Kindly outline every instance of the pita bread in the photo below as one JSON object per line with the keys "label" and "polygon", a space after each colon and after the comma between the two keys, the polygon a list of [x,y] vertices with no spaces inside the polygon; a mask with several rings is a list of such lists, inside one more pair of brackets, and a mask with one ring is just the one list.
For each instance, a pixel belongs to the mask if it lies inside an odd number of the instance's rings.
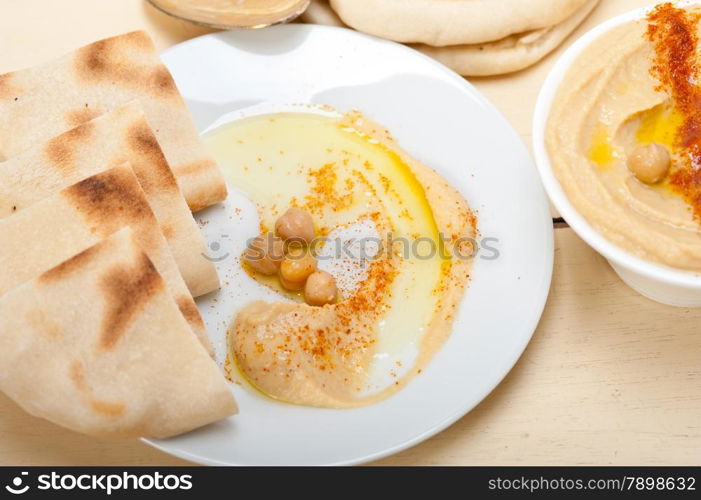
{"label": "pita bread", "polygon": [[550,27],[560,23],[590,0],[394,0],[331,0],[330,4],[344,23],[360,31],[399,42],[422,43],[434,46],[444,46],[481,43],[498,40],[514,34]]}
{"label": "pita bread", "polygon": [[216,364],[192,335],[165,283],[129,229],[124,229],[43,273],[0,298],[0,389],[29,413],[81,433],[109,437],[147,437],[164,438],[186,432],[236,413],[237,408],[227,383]]}
{"label": "pita bread", "polygon": [[0,241],[4,242],[0,249],[0,296],[17,286],[33,278],[124,227],[132,227],[142,247],[161,274],[180,309],[195,333],[208,351],[212,353],[212,347],[203,322],[195,303],[188,291],[142,190],[131,168],[125,165],[111,169],[85,179],[7,218],[0,220]]}
{"label": "pita bread", "polygon": [[10,158],[33,146],[100,115],[136,99],[140,102],[149,123],[153,129],[191,210],[199,210],[226,198],[226,187],[220,171],[201,141],[186,107],[168,70],[159,60],[151,40],[146,33],[138,31],[96,42],[46,64],[0,76],[0,160]]}
{"label": "pita bread", "polygon": [[138,102],[133,102],[80,125],[0,164],[0,219],[8,216],[76,182],[114,166],[129,162],[134,171],[165,236],[180,271],[192,295],[197,296],[216,290],[219,286],[218,276],[212,263],[203,257],[207,248],[166,160]]}
{"label": "pita bread", "polygon": [[414,45],[417,49],[444,64],[460,74],[466,76],[484,76],[502,74],[517,71],[532,65],[539,61],[559,46],[587,17],[595,7],[599,0],[588,0],[588,2],[565,21],[553,27],[510,36],[497,42],[475,45],[464,45],[449,47],[434,47],[426,45]]}

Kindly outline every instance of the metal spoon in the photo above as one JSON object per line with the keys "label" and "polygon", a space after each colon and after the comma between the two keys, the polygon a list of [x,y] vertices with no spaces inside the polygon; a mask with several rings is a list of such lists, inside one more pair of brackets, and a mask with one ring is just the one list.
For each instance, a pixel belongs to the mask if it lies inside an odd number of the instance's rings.
{"label": "metal spoon", "polygon": [[[218,29],[255,29],[262,28],[291,21],[303,13],[308,7],[312,0],[146,0],[152,5],[159,10],[173,17],[207,27]],[[260,9],[257,13],[256,6]]]}

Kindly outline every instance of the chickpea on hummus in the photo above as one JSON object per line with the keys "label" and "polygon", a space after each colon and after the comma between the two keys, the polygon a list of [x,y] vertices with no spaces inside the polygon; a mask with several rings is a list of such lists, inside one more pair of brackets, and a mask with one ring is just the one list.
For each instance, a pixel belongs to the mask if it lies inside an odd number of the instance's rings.
{"label": "chickpea on hummus", "polygon": [[606,33],[584,50],[566,75],[555,98],[546,130],[546,143],[555,174],[573,205],[598,231],[615,244],[646,260],[684,270],[701,271],[701,124],[701,61],[698,55],[701,11],[698,7],[678,8],[668,2],[654,9],[646,18],[619,26]]}

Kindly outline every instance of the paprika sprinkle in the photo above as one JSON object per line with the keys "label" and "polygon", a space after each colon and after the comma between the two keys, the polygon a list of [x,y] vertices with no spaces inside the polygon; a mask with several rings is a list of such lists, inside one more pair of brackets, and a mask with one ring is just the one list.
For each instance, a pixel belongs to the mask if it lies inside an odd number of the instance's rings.
{"label": "paprika sprinkle", "polygon": [[699,39],[698,27],[701,16],[697,13],[675,7],[670,3],[664,3],[655,8],[648,16],[647,38],[653,44],[655,55],[651,72],[659,83],[658,90],[667,92],[672,99],[674,107],[683,120],[677,132],[676,145],[680,150],[679,159],[670,173],[669,182],[672,190],[680,195],[690,205],[696,219],[701,221],[701,102],[700,71],[697,51]]}

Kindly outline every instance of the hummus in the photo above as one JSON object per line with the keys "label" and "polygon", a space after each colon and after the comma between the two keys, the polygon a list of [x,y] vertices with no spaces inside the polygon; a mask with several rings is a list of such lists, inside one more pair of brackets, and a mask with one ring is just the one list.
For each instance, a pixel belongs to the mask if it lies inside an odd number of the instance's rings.
{"label": "hummus", "polygon": [[[252,302],[237,313],[229,330],[229,345],[233,360],[245,379],[266,395],[290,403],[321,407],[346,408],[370,404],[395,392],[416,376],[450,335],[454,313],[468,284],[476,221],[464,198],[433,170],[405,154],[384,129],[355,112],[338,119],[307,113],[284,113],[249,119],[207,139],[230,182],[258,204],[262,233],[271,230],[277,217],[292,205],[308,211],[314,218],[317,234],[330,236],[357,227],[371,229],[384,243],[386,234],[410,243],[422,241],[409,256],[403,254],[403,244],[385,248],[349,274],[358,278],[347,283],[337,276],[342,296],[338,302],[315,308],[283,293],[279,302]],[[394,352],[405,352],[408,345],[414,355],[386,364]],[[349,268],[360,264],[356,261],[346,263]],[[227,163],[223,151],[235,161]],[[377,376],[378,366],[387,376]],[[438,245],[433,253],[429,241]]]}
{"label": "hummus", "polygon": [[[695,84],[699,62],[694,48],[699,30],[697,11],[681,10],[666,4],[653,11],[649,18],[622,25],[606,33],[584,50],[564,78],[554,101],[546,132],[546,144],[555,174],[571,202],[582,216],[607,239],[633,254],[647,260],[684,270],[701,271],[701,229],[697,178],[699,156],[696,143],[699,137],[688,137],[689,130],[701,132],[694,124],[696,109],[689,109],[688,104],[699,92]],[[653,143],[664,146],[671,155],[671,173],[659,183],[647,184],[637,179],[628,168],[628,161],[637,146]],[[692,51],[680,55],[691,43]]]}

